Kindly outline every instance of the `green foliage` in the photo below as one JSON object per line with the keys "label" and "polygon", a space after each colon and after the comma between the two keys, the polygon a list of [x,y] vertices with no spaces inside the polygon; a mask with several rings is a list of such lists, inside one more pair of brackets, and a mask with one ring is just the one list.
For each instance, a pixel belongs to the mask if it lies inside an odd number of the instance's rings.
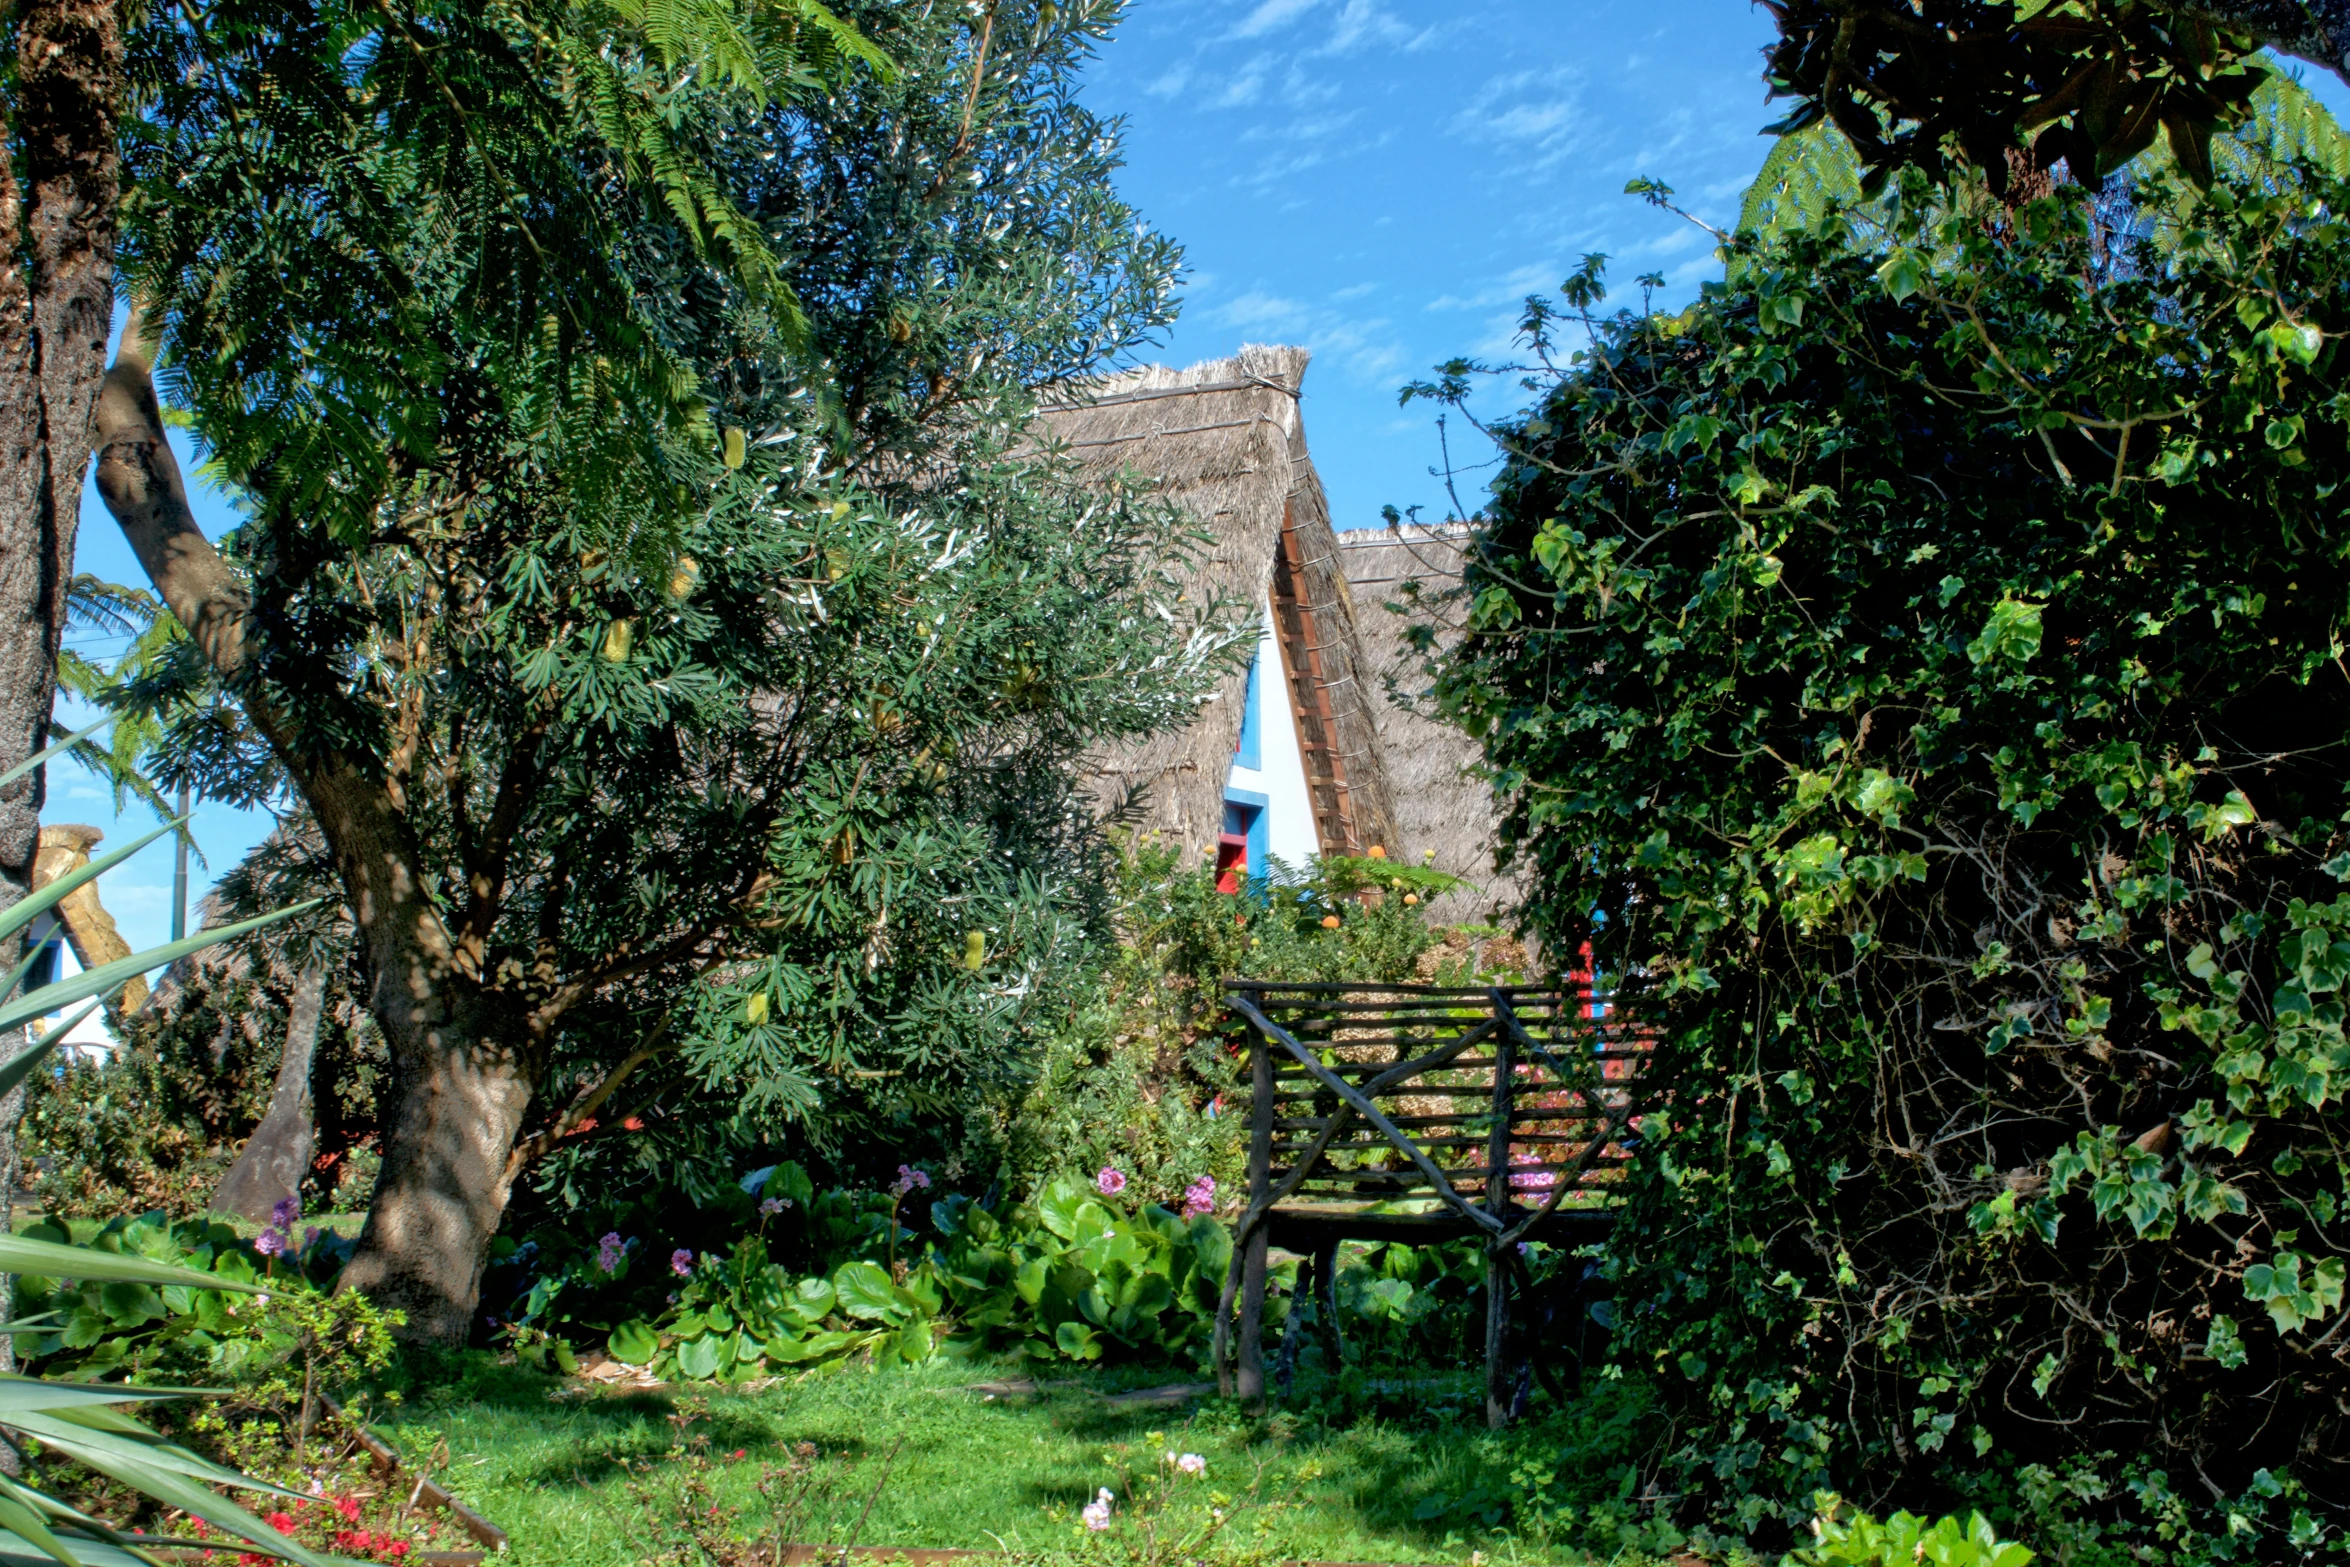
{"label": "green foliage", "polygon": [[1864,184],[1873,196],[1897,168],[1917,167],[1941,177],[1954,154],[1972,164],[2000,195],[2019,169],[2050,170],[2065,161],[2076,179],[2093,184],[2129,163],[2161,135],[2181,168],[2200,186],[2211,182],[2210,140],[2242,120],[2244,102],[2267,74],[2249,59],[2262,43],[2222,16],[2136,0],[2081,0],[2074,4],[2020,8],[2004,0],[1939,0],[1924,23],[1909,4],[1791,0],[1774,8],[1780,38],[1768,52],[1767,79],[1774,95],[1797,98],[1796,108],[1773,129],[1793,132],[1827,120],[1858,150],[1869,171]]}
{"label": "green foliage", "polygon": [[2339,1407],[2324,1337],[2341,1315],[2340,1006],[2347,773],[2330,745],[2350,717],[2336,658],[2350,582],[2336,490],[2350,474],[2337,332],[2350,326],[2348,196],[2323,168],[2279,163],[2195,197],[2165,176],[2093,204],[2075,189],[2011,211],[1966,188],[1905,187],[1866,232],[1838,219],[1742,245],[1733,278],[1678,317],[1585,318],[1593,343],[1501,437],[1507,454],[1465,588],[1471,630],[1443,667],[1439,698],[1477,736],[1511,804],[1504,837],[1534,874],[1533,923],[1557,947],[1589,938],[1657,1022],[1672,1116],[1650,1116],[1614,1257],[1628,1363],[1652,1370],[1681,1430],[1680,1471],[1749,1529],[1815,1488],[1931,1484],[1991,1453],[2040,1464],[2115,1448],[2232,1491],[2259,1467],[2325,1489]]}
{"label": "green foliage", "polygon": [[[252,1545],[256,1552],[325,1567],[319,1557],[270,1529],[214,1487],[277,1490],[210,1461],[111,1406],[186,1396],[161,1389],[96,1389],[14,1376],[0,1380],[0,1421],[23,1457],[56,1454],[152,1502],[175,1507]],[[253,1292],[252,1285],[189,1267],[165,1244],[82,1248],[42,1235],[0,1234],[0,1272],[12,1273],[29,1288],[58,1294],[64,1322],[43,1328],[92,1351],[107,1334],[152,1320],[162,1312],[165,1291],[196,1296]],[[20,994],[31,957],[0,979],[0,1032],[82,1001],[80,1009],[0,1066],[0,1097],[16,1090],[49,1056],[68,1030],[130,976],[250,930],[258,921],[223,927]],[[36,1466],[0,1478],[0,1530],[33,1559],[53,1558],[65,1567],[130,1567],[137,1540],[62,1499],[58,1478]],[[0,911],[0,940],[15,948],[32,919],[163,833],[168,827],[100,858]],[[2,787],[77,741],[71,736],[0,775]],[[68,1300],[55,1279],[79,1285]]]}
{"label": "green foliage", "polygon": [[1815,1523],[1816,1545],[1794,1552],[1788,1560],[1809,1567],[1909,1567],[1913,1564],[1930,1564],[1934,1567],[2026,1567],[2036,1554],[2019,1543],[2002,1540],[1991,1522],[1979,1511],[1962,1520],[1952,1515],[1930,1521],[1902,1511],[1881,1522],[1864,1512],[1842,1517],[1840,1499],[1827,1495]]}
{"label": "green foliage", "polygon": [[[18,1147],[32,1169],[27,1179],[48,1213],[107,1219],[161,1211],[176,1217],[198,1216],[266,1110],[278,1068],[294,976],[270,962],[257,936],[182,967],[161,994],[120,1030],[127,1048],[98,1059],[76,1058],[29,1082]],[[306,1212],[363,1211],[372,1191],[379,1089],[387,1065],[382,1041],[340,971],[329,985],[313,1062],[314,1152],[302,1195]]]}
{"label": "green foliage", "polygon": [[[1109,189],[1117,138],[1070,90],[1113,6],[993,7],[985,51],[964,11],[868,6],[854,16],[889,61],[744,94],[734,45],[693,53],[666,111],[727,204],[793,264],[794,328],[700,195],[676,223],[593,204],[570,164],[579,140],[545,56],[448,12],[449,57],[343,50],[334,19],[245,17],[226,65],[165,87],[174,142],[154,153],[134,271],[167,293],[177,354],[168,382],[252,511],[228,551],[251,577],[267,644],[255,690],[288,718],[287,754],[367,757],[363,772],[442,780],[399,792],[395,810],[435,918],[483,953],[446,983],[478,1000],[489,1033],[533,1039],[522,1075],[541,1084],[542,1196],[569,1205],[656,1173],[695,1172],[789,1129],[820,1150],[960,1137],[988,1094],[1025,1071],[1106,937],[1107,856],[1074,774],[1086,748],[1175,721],[1237,641],[1210,606],[1174,613],[1165,507],[1091,483],[1033,450],[1025,432],[1040,388],[1099,368],[1166,320],[1176,256]],[[260,750],[177,729],[202,786],[234,791],[269,771]],[[632,93],[652,92],[669,27],[717,21],[650,7],[644,38],[613,53]],[[367,96],[417,110],[353,152],[322,150]],[[771,25],[811,49],[810,6],[715,8],[755,44]],[[271,72],[290,123],[266,140],[224,107]],[[545,161],[550,230],[512,219],[503,192]],[[441,69],[487,141],[464,144],[426,92]],[[304,225],[369,224],[310,269],[274,259],[312,253]],[[619,1088],[593,1139],[556,1118]],[[716,408],[715,427],[647,410],[654,395]],[[252,291],[291,279],[303,297],[263,309]],[[185,694],[159,677],[132,694],[145,704]]]}
{"label": "green foliage", "polygon": [[[604,1275],[616,1279],[628,1267],[651,1267],[683,1278],[666,1310],[650,1321],[635,1316],[614,1326],[602,1346],[615,1358],[673,1379],[743,1381],[837,1359],[862,1356],[878,1364],[920,1364],[940,1353],[1004,1352],[1050,1361],[1114,1358],[1181,1359],[1204,1346],[1230,1248],[1224,1230],[1209,1216],[1186,1220],[1154,1205],[1131,1211],[1064,1181],[1000,1216],[957,1194],[940,1198],[928,1212],[936,1238],[912,1236],[898,1224],[896,1199],[881,1199],[887,1223],[862,1227],[854,1253],[823,1272],[803,1275],[772,1260],[765,1235],[744,1235],[725,1256],[679,1248],[672,1259],[629,1260]],[[536,1363],[569,1361],[576,1349],[544,1325],[569,1279],[544,1279],[515,1320],[517,1342]],[[871,1203],[829,1193],[831,1213],[815,1212],[814,1224],[842,1230],[843,1209],[872,1213]]]}

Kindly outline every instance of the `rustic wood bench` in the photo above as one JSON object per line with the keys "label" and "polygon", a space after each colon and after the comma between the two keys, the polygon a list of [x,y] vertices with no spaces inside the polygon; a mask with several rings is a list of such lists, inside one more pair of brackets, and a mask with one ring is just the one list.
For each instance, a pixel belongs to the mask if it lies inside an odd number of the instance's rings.
{"label": "rustic wood bench", "polygon": [[1232,1012],[1247,1026],[1252,1092],[1248,1205],[1239,1221],[1216,1325],[1214,1356],[1221,1388],[1253,1405],[1265,1397],[1263,1339],[1268,1250],[1276,1246],[1308,1258],[1305,1276],[1332,1286],[1339,1242],[1351,1239],[1422,1244],[1471,1236],[1486,1248],[1486,1400],[1489,1425],[1506,1425],[1514,1396],[1509,1300],[1528,1280],[1521,1242],[1579,1246],[1604,1239],[1645,1100],[1641,1070],[1654,1038],[1576,981],[1540,986],[1447,987],[1409,984],[1291,983],[1233,979],[1225,987]]}

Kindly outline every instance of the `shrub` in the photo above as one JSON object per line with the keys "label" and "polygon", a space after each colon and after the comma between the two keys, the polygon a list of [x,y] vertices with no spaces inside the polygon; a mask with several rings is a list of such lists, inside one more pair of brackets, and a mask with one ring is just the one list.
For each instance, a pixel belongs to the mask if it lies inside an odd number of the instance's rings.
{"label": "shrub", "polygon": [[[2095,1451],[2135,1452],[2174,1494],[2231,1496],[2270,1472],[2339,1507],[2350,1380],[2332,1347],[2345,1316],[2342,991],[2350,975],[2350,762],[2342,503],[2350,390],[2350,192],[2319,170],[2281,165],[2192,196],[2161,181],[2097,200],[2077,188],[2011,211],[1973,191],[1910,189],[1882,210],[1735,249],[1732,276],[1683,313],[1596,319],[1597,259],[1569,292],[1594,341],[1502,435],[1510,455],[1469,558],[1468,631],[1444,662],[1439,698],[1478,735],[1510,804],[1504,835],[1535,873],[1531,918],[1554,946],[1590,939],[1659,1021],[1669,1114],[1651,1115],[1614,1254],[1628,1368],[1652,1374],[1682,1435],[1673,1485],[1764,1536],[1816,1487],[1868,1496],[1961,1494],[1978,1463],[2065,1465]],[[2295,1552],[2307,1531],[2272,1513],[2261,1548]],[[1547,356],[1562,318],[1537,306],[1527,331]]]}

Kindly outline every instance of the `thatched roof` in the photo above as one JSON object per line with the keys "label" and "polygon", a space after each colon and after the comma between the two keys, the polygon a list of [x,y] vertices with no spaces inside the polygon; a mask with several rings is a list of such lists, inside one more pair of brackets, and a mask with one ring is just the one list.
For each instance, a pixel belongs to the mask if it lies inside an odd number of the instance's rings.
{"label": "thatched roof", "polygon": [[[1395,842],[1394,816],[1378,741],[1375,684],[1358,667],[1354,617],[1322,488],[1307,450],[1297,398],[1309,355],[1301,348],[1249,346],[1235,356],[1177,370],[1151,366],[1093,385],[1083,399],[1045,411],[1048,429],[1083,466],[1103,473],[1125,470],[1176,502],[1213,542],[1192,568],[1185,596],[1195,603],[1223,602],[1236,615],[1252,614],[1271,599],[1284,648],[1298,651],[1284,671],[1263,671],[1262,697],[1270,702],[1287,673],[1295,711],[1327,730],[1326,746],[1306,735],[1308,778],[1316,778],[1317,829],[1324,852],[1355,852]],[[1141,790],[1140,827],[1173,841],[1189,864],[1213,854],[1223,817],[1223,791],[1242,723],[1246,672],[1233,672],[1191,726],[1094,759],[1095,791],[1106,805]]]}
{"label": "thatched roof", "polygon": [[1433,911],[1442,920],[1506,923],[1524,893],[1518,879],[1493,869],[1493,836],[1498,817],[1489,787],[1471,771],[1480,759],[1480,747],[1467,733],[1428,717],[1426,658],[1405,639],[1413,622],[1435,625],[1440,647],[1456,635],[1462,606],[1444,595],[1459,587],[1467,527],[1455,524],[1347,531],[1336,536],[1340,563],[1352,591],[1366,677],[1379,694],[1374,710],[1401,843],[1414,860],[1433,849],[1435,868],[1469,879],[1477,889],[1438,900]]}

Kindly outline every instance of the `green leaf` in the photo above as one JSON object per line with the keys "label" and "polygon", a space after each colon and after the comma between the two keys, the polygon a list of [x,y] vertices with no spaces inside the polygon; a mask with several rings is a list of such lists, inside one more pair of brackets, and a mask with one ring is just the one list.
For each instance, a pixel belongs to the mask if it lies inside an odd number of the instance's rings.
{"label": "green leaf", "polygon": [[632,1318],[612,1330],[607,1340],[607,1349],[613,1358],[631,1366],[647,1365],[659,1351],[658,1338],[651,1326],[640,1318]]}
{"label": "green leaf", "polygon": [[888,1273],[871,1262],[854,1261],[842,1265],[833,1274],[832,1283],[841,1311],[864,1320],[901,1322],[908,1311]]}
{"label": "green leaf", "polygon": [[722,1337],[716,1334],[703,1333],[680,1343],[676,1348],[676,1366],[680,1375],[693,1380],[708,1380],[716,1375],[724,1362]]}
{"label": "green leaf", "polygon": [[1916,252],[1904,247],[1895,250],[1891,257],[1877,270],[1876,277],[1889,295],[1897,301],[1905,300],[1922,286],[1925,276],[1924,264]]}
{"label": "green leaf", "polygon": [[1980,665],[1996,660],[2020,665],[2030,660],[2040,650],[2043,605],[2011,598],[2004,598],[1994,606],[1981,631],[1968,645],[1966,651],[1971,662]]}

